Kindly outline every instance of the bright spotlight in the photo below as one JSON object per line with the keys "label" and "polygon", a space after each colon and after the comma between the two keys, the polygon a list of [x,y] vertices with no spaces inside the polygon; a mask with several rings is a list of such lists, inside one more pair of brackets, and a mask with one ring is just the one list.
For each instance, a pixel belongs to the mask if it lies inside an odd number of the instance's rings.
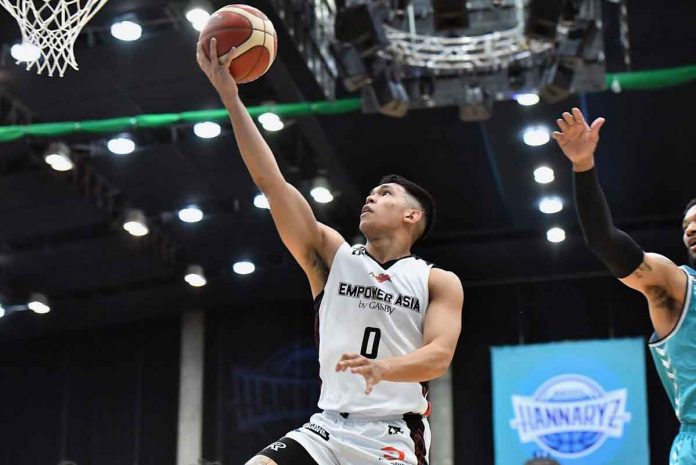
{"label": "bright spotlight", "polygon": [[119,155],[123,155],[132,153],[135,149],[135,143],[129,136],[125,135],[120,135],[113,138],[108,141],[107,144],[108,149],[113,153]]}
{"label": "bright spotlight", "polygon": [[130,20],[124,20],[113,23],[110,29],[112,36],[122,41],[133,41],[137,40],[141,37],[142,33],[142,27],[137,22]]}
{"label": "bright spotlight", "polygon": [[200,122],[193,125],[193,130],[195,135],[201,138],[207,139],[210,138],[214,138],[220,135],[221,131],[221,127],[219,124],[212,122]]}
{"label": "bright spotlight", "polygon": [[187,283],[193,287],[201,287],[206,285],[207,281],[204,275],[202,267],[198,265],[189,265],[186,274],[184,278]]}
{"label": "bright spotlight", "polygon": [[553,227],[547,231],[546,236],[548,241],[554,243],[559,243],[565,240],[566,236],[565,231],[561,228],[557,227]]}
{"label": "bright spotlight", "polygon": [[191,23],[193,28],[198,31],[201,31],[207,22],[210,16],[210,13],[204,9],[199,7],[190,9],[186,13],[186,19]]}
{"label": "bright spotlight", "polygon": [[44,156],[44,161],[56,171],[70,171],[74,166],[70,157],[70,149],[63,143],[57,142],[59,143],[51,143],[48,148]]}
{"label": "bright spotlight", "polygon": [[513,97],[517,102],[519,104],[523,106],[529,106],[537,104],[540,100],[539,96],[535,93],[520,93],[522,94],[517,94]]}
{"label": "bright spotlight", "polygon": [[310,195],[313,197],[316,202],[321,203],[330,203],[334,198],[330,191],[324,187],[315,187],[310,191]]}
{"label": "bright spotlight", "polygon": [[29,301],[27,305],[29,309],[39,314],[44,314],[50,312],[50,307],[48,303],[48,300],[45,295],[38,293],[33,293],[30,297]]}
{"label": "bright spotlight", "polygon": [[324,204],[331,202],[334,198],[331,192],[330,187],[328,181],[325,177],[321,176],[317,176],[313,183],[313,187],[310,192],[310,194],[316,202]]}
{"label": "bright spotlight", "polygon": [[252,262],[248,261],[242,261],[234,263],[233,267],[233,271],[238,274],[243,275],[252,274],[255,270],[255,266]]}
{"label": "bright spotlight", "polygon": [[37,60],[40,58],[41,54],[39,47],[33,44],[24,42],[26,43],[21,43],[15,44],[10,48],[10,53],[13,58],[19,62],[32,62]]}
{"label": "bright spotlight", "polygon": [[138,237],[147,235],[149,231],[144,213],[140,210],[129,210],[126,214],[125,220],[122,228],[132,235]]}
{"label": "bright spotlight", "polygon": [[284,124],[277,114],[269,112],[259,115],[258,120],[262,125],[265,130],[272,132],[278,131],[284,128]]}
{"label": "bright spotlight", "polygon": [[530,146],[540,146],[545,144],[549,142],[550,138],[550,132],[546,127],[540,126],[535,127],[530,127],[525,130],[523,134],[523,139],[525,143]]}
{"label": "bright spotlight", "polygon": [[563,208],[563,203],[561,199],[557,197],[545,197],[540,200],[538,207],[541,212],[547,214],[552,214],[560,212]]}
{"label": "bright spotlight", "polygon": [[203,212],[197,207],[193,206],[189,206],[189,207],[182,209],[178,212],[178,216],[181,221],[188,223],[195,223],[201,221],[203,218]]}
{"label": "bright spotlight", "polygon": [[264,194],[262,193],[258,193],[254,198],[253,203],[255,207],[262,209],[270,209],[270,206],[268,200]]}
{"label": "bright spotlight", "polygon": [[542,184],[547,184],[555,180],[554,170],[546,166],[542,166],[534,170],[534,178],[537,183]]}

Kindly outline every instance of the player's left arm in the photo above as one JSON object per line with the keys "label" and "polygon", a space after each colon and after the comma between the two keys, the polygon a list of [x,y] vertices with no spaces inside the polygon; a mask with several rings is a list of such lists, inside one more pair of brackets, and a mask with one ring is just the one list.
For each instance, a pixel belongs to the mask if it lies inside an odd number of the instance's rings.
{"label": "player's left arm", "polygon": [[344,354],[336,367],[336,371],[345,371],[350,369],[352,373],[362,375],[366,381],[366,394],[370,393],[374,385],[381,381],[402,382],[425,382],[443,375],[447,370],[452,360],[461,329],[461,318],[464,298],[461,282],[455,274],[439,269],[432,269],[429,280],[429,288],[430,300],[424,320],[423,346],[412,353],[402,356],[374,360],[368,359],[358,354]]}

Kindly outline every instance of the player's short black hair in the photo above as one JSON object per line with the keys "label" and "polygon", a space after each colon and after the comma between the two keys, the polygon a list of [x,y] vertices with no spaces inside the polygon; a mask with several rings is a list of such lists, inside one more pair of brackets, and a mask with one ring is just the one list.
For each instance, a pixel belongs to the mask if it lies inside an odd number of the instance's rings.
{"label": "player's short black hair", "polygon": [[696,206],[696,198],[692,198],[687,204],[684,211],[684,216],[695,204]]}
{"label": "player's short black hair", "polygon": [[421,240],[426,238],[432,230],[435,221],[436,209],[435,202],[431,194],[426,190],[417,184],[401,176],[393,174],[390,174],[383,177],[379,183],[380,185],[390,183],[397,184],[401,186],[420,203],[424,211],[426,220],[424,232],[418,239]]}

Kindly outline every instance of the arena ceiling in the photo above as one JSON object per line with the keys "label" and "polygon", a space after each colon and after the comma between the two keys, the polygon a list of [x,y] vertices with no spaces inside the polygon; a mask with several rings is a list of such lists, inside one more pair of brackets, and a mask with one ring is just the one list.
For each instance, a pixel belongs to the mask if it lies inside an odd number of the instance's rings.
{"label": "arena ceiling", "polygon": [[[598,155],[600,175],[618,224],[645,246],[681,262],[680,223],[683,204],[696,194],[693,188],[695,139],[693,109],[696,83],[684,85],[655,91],[607,92],[572,97],[560,103],[523,107],[514,102],[496,102],[491,120],[464,124],[454,107],[414,111],[400,119],[357,113],[288,119],[284,130],[266,135],[288,178],[306,194],[314,176],[323,173],[334,188],[335,200],[327,205],[313,204],[317,217],[353,241],[363,198],[384,173],[399,173],[429,188],[438,203],[438,221],[432,237],[415,252],[458,274],[466,286],[602,275],[606,272],[584,248],[573,209],[570,168],[553,141],[538,148],[524,145],[520,132],[530,124],[552,125],[559,113],[575,105],[606,120]],[[6,308],[22,305],[33,291],[47,294],[53,310],[47,316],[17,311],[0,320],[0,337],[7,338],[44,331],[139,318],[154,314],[212,307],[233,309],[242,302],[309,298],[309,289],[300,271],[277,237],[268,211],[255,208],[251,201],[257,192],[241,162],[228,124],[220,137],[206,141],[195,137],[188,126],[136,131],[137,151],[120,157],[105,150],[106,134],[83,134],[62,138],[79,157],[83,175],[53,172],[41,159],[49,139],[31,138],[0,144],[0,301]],[[80,71],[68,70],[64,78],[49,78],[25,71],[9,58],[9,46],[21,38],[15,21],[0,10],[0,94],[24,107],[34,122],[76,121],[143,114],[221,108],[217,96],[194,62],[196,32],[186,27],[163,27],[155,19],[138,42],[117,42],[99,31],[121,14],[135,11],[141,18],[176,17],[185,5],[176,2],[111,0],[90,24],[94,34],[78,39],[76,50]],[[696,11],[680,0],[656,3],[639,0],[630,2],[631,53],[634,70],[664,68],[696,63]],[[247,106],[321,99],[321,93],[282,24],[278,21],[280,56],[267,76],[240,91]],[[143,209],[157,235],[138,239],[121,230],[121,219],[106,206]],[[624,71],[615,23],[605,21],[608,71]],[[204,267],[209,285],[195,290],[183,281],[184,269],[193,262]],[[550,216],[540,213],[536,204],[543,194],[559,195],[567,204],[562,212]],[[199,205],[206,215],[203,221],[193,224],[180,223],[175,212],[189,204]],[[543,186],[533,182],[532,170],[543,163],[555,169],[556,181]],[[243,277],[232,272],[232,264],[243,257],[255,261],[257,270]],[[568,240],[557,245],[547,242],[544,231],[557,224],[566,230]],[[268,11],[271,4],[261,1],[249,3]]]}

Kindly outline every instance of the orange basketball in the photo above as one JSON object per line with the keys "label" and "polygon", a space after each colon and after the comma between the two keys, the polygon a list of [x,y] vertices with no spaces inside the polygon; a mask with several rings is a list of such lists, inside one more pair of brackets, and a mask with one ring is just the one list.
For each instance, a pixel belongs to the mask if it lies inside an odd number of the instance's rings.
{"label": "orange basketball", "polygon": [[245,83],[255,80],[267,72],[276,57],[277,47],[277,37],[273,25],[264,13],[253,7],[242,4],[233,4],[221,8],[213,13],[200,33],[199,40],[206,56],[210,57],[209,50],[211,37],[215,37],[217,42],[217,52],[221,63],[225,60],[231,48],[236,47],[233,60],[230,65],[230,73],[238,84]]}

